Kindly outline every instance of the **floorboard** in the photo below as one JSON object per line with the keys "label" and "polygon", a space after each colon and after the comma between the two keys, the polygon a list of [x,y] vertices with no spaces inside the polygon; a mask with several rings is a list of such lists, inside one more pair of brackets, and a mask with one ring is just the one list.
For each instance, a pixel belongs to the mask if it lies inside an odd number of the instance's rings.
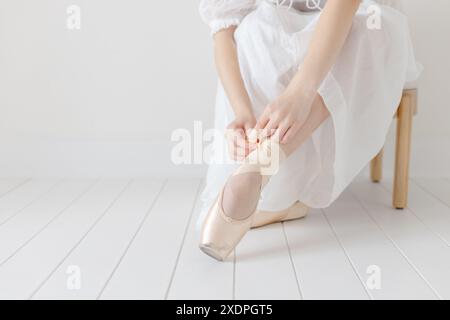
{"label": "floorboard", "polygon": [[302,297],[300,288],[297,280],[282,224],[276,224],[257,229],[251,230],[244,238],[235,250],[236,254],[235,279],[235,299],[301,299]]}
{"label": "floorboard", "polygon": [[169,286],[171,282],[187,227],[190,221],[199,189],[200,180],[186,180],[170,179],[163,188],[155,204],[131,245],[100,296],[101,299],[166,299]]}
{"label": "floorboard", "polygon": [[292,254],[300,285],[304,299],[368,299],[369,296],[359,278],[347,254],[321,210],[312,210],[306,218],[297,221],[285,222],[285,228],[289,245]]}
{"label": "floorboard", "polygon": [[[392,181],[388,178],[378,184],[372,184],[366,179],[357,179],[330,208],[312,210],[305,219],[277,224],[250,231],[225,263],[219,263],[198,250],[199,232],[196,228],[200,205],[201,179],[139,179],[119,179],[82,180],[72,179],[0,179],[0,299],[257,299],[450,299],[450,179],[413,178],[410,184],[409,207],[402,211],[391,209]],[[379,271],[380,287],[373,286],[374,270]]]}
{"label": "floorboard", "polygon": [[[436,299],[434,293],[423,279],[410,264],[409,262],[382,230],[367,213],[365,208],[347,190],[331,207],[324,210],[325,214],[337,235],[367,291],[372,299]],[[376,279],[377,271],[380,272],[379,287],[369,280]],[[362,185],[368,185],[367,181]],[[391,210],[390,214],[396,213]]]}
{"label": "floorboard", "polygon": [[[408,207],[409,211],[415,215],[422,223],[428,227],[450,247],[450,207],[440,200],[426,189],[417,183],[411,180],[409,184]],[[387,179],[381,183],[383,187],[390,192],[392,191],[392,180]],[[435,180],[436,184],[440,184],[439,180]],[[432,188],[434,189],[434,184]]]}
{"label": "floorboard", "polygon": [[24,179],[16,178],[18,179],[11,178],[9,179],[0,179],[0,198],[9,193],[13,191],[27,182],[30,179]]}
{"label": "floorboard", "polygon": [[351,186],[352,191],[362,204],[372,218],[409,262],[423,278],[438,297],[446,299],[450,298],[450,250],[446,243],[434,233],[408,209],[402,210],[394,210],[391,206],[391,194],[378,184],[362,183],[356,183]]}
{"label": "floorboard", "polygon": [[[41,232],[30,242],[0,267],[0,298],[19,299],[28,299],[32,297],[70,252],[83,238],[95,224],[107,211],[127,185],[127,181],[119,180],[115,181],[102,181],[91,183],[84,194]],[[26,221],[22,225],[27,226]]]}
{"label": "floorboard", "polygon": [[[96,299],[105,285],[133,239],[135,233],[143,222],[149,212],[163,185],[163,181],[133,181],[115,202],[114,204],[77,247],[72,251],[52,274],[46,282],[33,297],[37,299]],[[81,287],[69,291],[67,284],[67,270],[70,270],[71,266],[79,266],[81,281]]]}
{"label": "floorboard", "polygon": [[0,227],[15,215],[19,213],[22,210],[31,205],[46,193],[58,185],[61,181],[50,179],[45,179],[41,180],[32,180],[26,182],[12,192],[4,193],[2,197],[0,197]]}
{"label": "floorboard", "polygon": [[201,203],[198,196],[196,206],[194,212],[196,214],[191,221],[186,239],[181,252],[179,260],[169,292],[168,299],[186,299],[190,300],[203,299],[215,300],[232,299],[233,295],[233,273],[234,269],[232,257],[225,262],[221,263],[214,260],[200,251],[198,247],[200,231],[196,229],[196,225]]}

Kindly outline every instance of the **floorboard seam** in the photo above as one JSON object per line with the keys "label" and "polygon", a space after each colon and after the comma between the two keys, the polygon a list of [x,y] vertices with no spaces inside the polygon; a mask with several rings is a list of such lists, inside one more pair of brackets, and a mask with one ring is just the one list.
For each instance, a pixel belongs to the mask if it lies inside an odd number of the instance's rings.
{"label": "floorboard seam", "polygon": [[327,222],[335,238],[345,255],[353,270],[356,276],[359,280],[361,285],[366,293],[369,299],[374,300],[374,298],[364,283],[364,282],[356,267],[347,250],[341,241],[335,229],[329,220],[327,215],[324,211],[323,209],[320,209],[321,213]]}
{"label": "floorboard seam", "polygon": [[48,194],[55,188],[62,183],[63,183],[64,179],[60,179],[62,180],[57,180],[54,184],[50,185],[52,186],[46,190],[41,194],[39,196],[32,200],[16,211],[13,214],[2,221],[0,221],[0,228],[9,221],[29,207],[40,200]]}
{"label": "floorboard seam", "polygon": [[420,184],[420,183],[413,179],[410,179],[414,184],[426,193],[441,203],[445,206],[449,208],[450,208],[450,205],[432,192],[425,187]]}
{"label": "floorboard seam", "polygon": [[167,288],[164,296],[164,300],[168,299],[169,294],[173,281],[177,268],[181,254],[187,235],[189,227],[191,223],[191,222],[198,199],[199,198],[202,185],[202,181],[199,181],[198,184],[195,198],[194,199],[187,223],[186,224],[183,236],[180,244],[175,262]]}
{"label": "floorboard seam", "polygon": [[285,228],[285,223],[283,222],[281,222],[283,234],[284,234],[285,242],[287,247],[290,260],[291,264],[294,274],[297,283],[297,287],[300,298],[301,301],[302,299],[303,301],[304,297],[301,287],[300,280],[298,276],[297,270],[295,266],[293,258],[291,249],[289,243]]}
{"label": "floorboard seam", "polygon": [[[416,217],[416,219],[422,223],[428,230],[440,240],[445,243],[445,245],[449,246],[450,248],[450,243],[437,231],[436,231],[426,222],[416,214],[415,210],[414,210],[409,206],[404,210],[408,210],[412,215]],[[380,184],[380,187],[386,191],[388,193],[390,193],[390,191],[387,187],[382,184]]]}
{"label": "floorboard seam", "polygon": [[0,198],[1,198],[14,191],[18,189],[19,188],[32,180],[31,178],[26,178],[28,179],[25,179],[16,185],[15,185],[11,188],[1,194],[0,193]]}
{"label": "floorboard seam", "polygon": [[113,206],[125,191],[130,185],[132,181],[129,179],[124,188],[118,193],[107,207],[103,212],[94,222],[89,228],[69,251],[59,263],[55,267],[49,274],[39,285],[31,294],[28,298],[30,301],[36,294],[51,277],[54,273],[74,251],[83,241],[87,236],[103,218]]}
{"label": "floorboard seam", "polygon": [[67,210],[80,199],[83,195],[87,193],[90,188],[95,184],[95,183],[96,182],[92,183],[84,190],[79,194],[75,196],[75,198],[70,201],[64,208],[57,212],[57,214],[50,219],[47,223],[36,232],[27,240],[15,250],[15,251],[2,261],[0,263],[0,267],[6,263],[11,259],[21,250],[27,246],[33,240],[40,234],[52,223]]}
{"label": "floorboard seam", "polygon": [[371,214],[369,209],[364,205],[363,201],[358,198],[353,192],[349,190],[349,194],[358,202],[368,216],[391,243],[398,251],[403,257],[406,261],[413,269],[417,274],[427,285],[432,291],[438,299],[442,300],[442,297],[440,295],[434,288],[420,271],[412,262],[408,257],[403,251],[387,233],[384,229],[376,220]]}
{"label": "floorboard seam", "polygon": [[160,188],[152,202],[148,208],[141,222],[130,240],[121,256],[111,272],[102,288],[96,298],[96,300],[99,300],[119,267],[127,254],[135,239],[139,233],[148,217],[153,209],[160,195],[164,189],[167,183],[167,179],[165,179],[162,184]]}

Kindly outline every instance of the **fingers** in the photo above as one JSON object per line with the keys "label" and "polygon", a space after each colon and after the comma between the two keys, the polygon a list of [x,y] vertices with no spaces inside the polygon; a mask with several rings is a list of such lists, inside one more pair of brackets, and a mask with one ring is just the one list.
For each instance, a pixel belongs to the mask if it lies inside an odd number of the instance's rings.
{"label": "fingers", "polygon": [[233,125],[229,125],[226,135],[228,141],[228,145],[229,155],[232,160],[239,161],[243,161],[252,151],[256,149],[257,145],[248,141],[245,131],[241,128],[233,129]]}
{"label": "fingers", "polygon": [[243,129],[236,129],[238,130],[234,130],[235,134],[234,136],[235,144],[239,146],[245,146],[245,143],[246,137],[245,133]]}
{"label": "fingers", "polygon": [[280,139],[282,145],[283,144],[287,144],[291,142],[297,134],[300,128],[301,128],[301,124],[297,122],[292,125]]}
{"label": "fingers", "polygon": [[286,122],[279,125],[274,136],[276,136],[276,139],[281,143],[285,137],[287,132],[293,127],[287,122]]}
{"label": "fingers", "polygon": [[254,127],[254,122],[253,124],[248,122],[247,121],[244,125],[245,132],[248,134],[250,130],[252,130]]}
{"label": "fingers", "polygon": [[246,145],[245,140],[245,134],[243,129],[236,129],[238,130],[234,130],[230,140],[230,150],[232,153],[232,159],[237,160],[241,160],[241,159],[245,154]]}
{"label": "fingers", "polygon": [[258,132],[259,131],[263,129],[264,129],[270,120],[270,112],[266,109],[263,113],[258,120],[256,125],[255,128]]}
{"label": "fingers", "polygon": [[[241,148],[249,152],[250,152],[256,148],[256,143],[252,143],[249,139],[247,134],[242,130],[239,130],[237,133],[236,137],[235,135],[235,140],[234,142],[236,146],[237,147]],[[248,133],[250,131],[249,129]]]}
{"label": "fingers", "polygon": [[232,160],[238,161],[242,161],[255,149],[249,145],[248,142],[245,146],[241,146],[236,143],[233,143],[231,140],[229,143],[229,153]]}
{"label": "fingers", "polygon": [[232,145],[230,146],[229,147],[229,155],[231,160],[236,161],[244,161],[247,155],[246,156],[246,151],[243,149]]}
{"label": "fingers", "polygon": [[257,124],[255,128],[259,133],[259,137],[261,140],[267,138],[271,137],[279,127],[281,121],[280,117],[275,114],[271,111],[272,109],[269,105],[258,120]]}
{"label": "fingers", "polygon": [[259,133],[257,129],[251,129],[248,134],[247,138],[250,144],[254,146],[258,143],[259,139]]}
{"label": "fingers", "polygon": [[262,131],[261,135],[263,139],[272,137],[275,133],[279,127],[280,121],[277,119],[271,119],[267,124],[265,128]]}
{"label": "fingers", "polygon": [[258,141],[257,130],[254,129],[254,124],[247,123],[244,125],[245,129],[245,136],[244,138],[246,143],[249,144],[250,149],[255,149]]}

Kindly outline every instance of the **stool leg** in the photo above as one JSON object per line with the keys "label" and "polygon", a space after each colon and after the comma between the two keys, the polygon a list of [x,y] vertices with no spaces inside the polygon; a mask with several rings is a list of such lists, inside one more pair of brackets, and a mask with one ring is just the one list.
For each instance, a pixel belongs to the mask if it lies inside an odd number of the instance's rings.
{"label": "stool leg", "polygon": [[377,155],[371,162],[370,166],[370,170],[371,178],[372,182],[377,183],[381,181],[382,177],[382,171],[383,159],[384,149],[381,149],[381,150]]}
{"label": "stool leg", "polygon": [[408,188],[410,155],[411,143],[412,123],[417,96],[417,91],[409,91],[404,93],[398,111],[396,145],[396,151],[395,166],[393,204],[394,208],[399,209],[404,209],[407,205]]}

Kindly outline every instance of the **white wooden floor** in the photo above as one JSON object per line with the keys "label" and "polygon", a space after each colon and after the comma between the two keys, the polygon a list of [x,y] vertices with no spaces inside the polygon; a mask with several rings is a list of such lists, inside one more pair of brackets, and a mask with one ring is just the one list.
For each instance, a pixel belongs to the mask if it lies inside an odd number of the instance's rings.
{"label": "white wooden floor", "polygon": [[[410,208],[401,212],[391,209],[390,180],[378,185],[359,179],[329,209],[313,211],[306,219],[267,227],[250,232],[227,262],[221,263],[212,260],[197,249],[197,235],[195,225],[201,180],[101,180],[97,181],[75,180],[28,180],[0,179],[0,299],[80,299],[280,299],[450,299],[450,179],[413,179],[410,186]],[[373,270],[379,270],[380,289],[372,287]]]}

